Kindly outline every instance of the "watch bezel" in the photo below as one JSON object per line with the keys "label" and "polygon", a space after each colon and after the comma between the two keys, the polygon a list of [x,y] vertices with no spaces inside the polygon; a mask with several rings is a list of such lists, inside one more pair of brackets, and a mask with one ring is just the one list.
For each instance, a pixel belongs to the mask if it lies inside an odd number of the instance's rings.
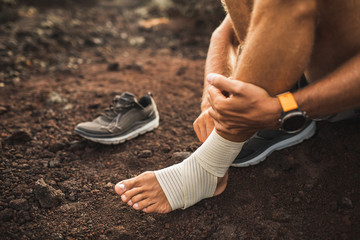
{"label": "watch bezel", "polygon": [[[280,130],[281,130],[290,134],[297,133],[303,130],[305,127],[308,119],[306,113],[299,110],[299,109],[288,112],[284,113],[284,114],[280,120],[279,118],[280,126]],[[298,129],[294,130],[289,130],[284,128],[285,125],[286,127],[286,122],[290,120],[295,117],[298,117],[301,116],[304,118],[304,122],[303,123]]]}

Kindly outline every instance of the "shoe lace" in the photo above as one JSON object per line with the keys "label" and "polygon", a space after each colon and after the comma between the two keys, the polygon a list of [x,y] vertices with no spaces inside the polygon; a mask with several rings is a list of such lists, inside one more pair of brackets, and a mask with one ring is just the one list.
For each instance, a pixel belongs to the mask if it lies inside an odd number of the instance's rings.
{"label": "shoe lace", "polygon": [[123,111],[127,109],[132,108],[135,104],[133,100],[132,99],[122,98],[120,96],[116,96],[113,100],[112,104],[106,109],[105,110],[101,115],[107,118],[108,119],[112,119],[110,123],[106,126],[102,127],[112,133],[114,130],[118,129],[122,129],[118,124]]}

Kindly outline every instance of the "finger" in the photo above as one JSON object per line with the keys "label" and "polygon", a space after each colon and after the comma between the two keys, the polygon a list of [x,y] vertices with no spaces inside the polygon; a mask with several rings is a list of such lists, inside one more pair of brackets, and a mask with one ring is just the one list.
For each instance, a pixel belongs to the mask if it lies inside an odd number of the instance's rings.
{"label": "finger", "polygon": [[201,133],[201,129],[198,122],[199,121],[198,119],[196,120],[195,121],[193,125],[193,127],[198,139],[199,139],[200,142],[202,142]]}
{"label": "finger", "polygon": [[220,91],[224,91],[230,94],[239,94],[239,89],[241,88],[244,83],[241,81],[237,80],[233,80],[223,76],[223,75],[213,73],[209,73],[211,74],[208,74],[206,80],[207,78],[208,83],[220,90]]}

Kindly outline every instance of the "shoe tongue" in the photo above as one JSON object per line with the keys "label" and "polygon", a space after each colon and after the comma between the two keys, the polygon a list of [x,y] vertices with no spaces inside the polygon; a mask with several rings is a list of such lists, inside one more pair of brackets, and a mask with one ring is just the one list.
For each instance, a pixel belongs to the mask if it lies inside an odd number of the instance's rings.
{"label": "shoe tongue", "polygon": [[129,92],[125,92],[120,95],[122,96],[117,96],[114,98],[119,97],[121,99],[131,102],[136,102],[136,97],[134,96],[135,95]]}
{"label": "shoe tongue", "polygon": [[113,101],[113,105],[115,109],[120,108],[133,106],[135,105],[133,104],[138,105],[138,102],[134,94],[127,92],[125,92],[120,95],[115,96],[114,100]]}

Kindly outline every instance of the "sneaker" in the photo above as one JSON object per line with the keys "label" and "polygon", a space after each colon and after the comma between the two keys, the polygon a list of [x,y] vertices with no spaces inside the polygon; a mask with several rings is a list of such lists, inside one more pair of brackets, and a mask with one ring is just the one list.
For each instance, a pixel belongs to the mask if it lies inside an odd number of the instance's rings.
{"label": "sneaker", "polygon": [[258,132],[245,142],[240,153],[238,155],[234,161],[231,166],[234,167],[246,167],[251,165],[255,165],[266,159],[272,152],[295,145],[304,141],[312,137],[315,133],[316,129],[316,125],[315,121],[311,121],[302,131],[294,134],[289,134],[279,130],[262,130]]}
{"label": "sneaker", "polygon": [[99,116],[91,122],[86,122],[78,124],[75,129],[75,133],[76,133],[85,138],[92,141],[104,144],[118,144],[136,137],[139,135],[144,134],[158,127],[159,123],[159,116],[156,105],[151,93],[142,97],[138,102],[132,93],[126,92],[120,96],[116,96],[113,100],[112,105]]}

